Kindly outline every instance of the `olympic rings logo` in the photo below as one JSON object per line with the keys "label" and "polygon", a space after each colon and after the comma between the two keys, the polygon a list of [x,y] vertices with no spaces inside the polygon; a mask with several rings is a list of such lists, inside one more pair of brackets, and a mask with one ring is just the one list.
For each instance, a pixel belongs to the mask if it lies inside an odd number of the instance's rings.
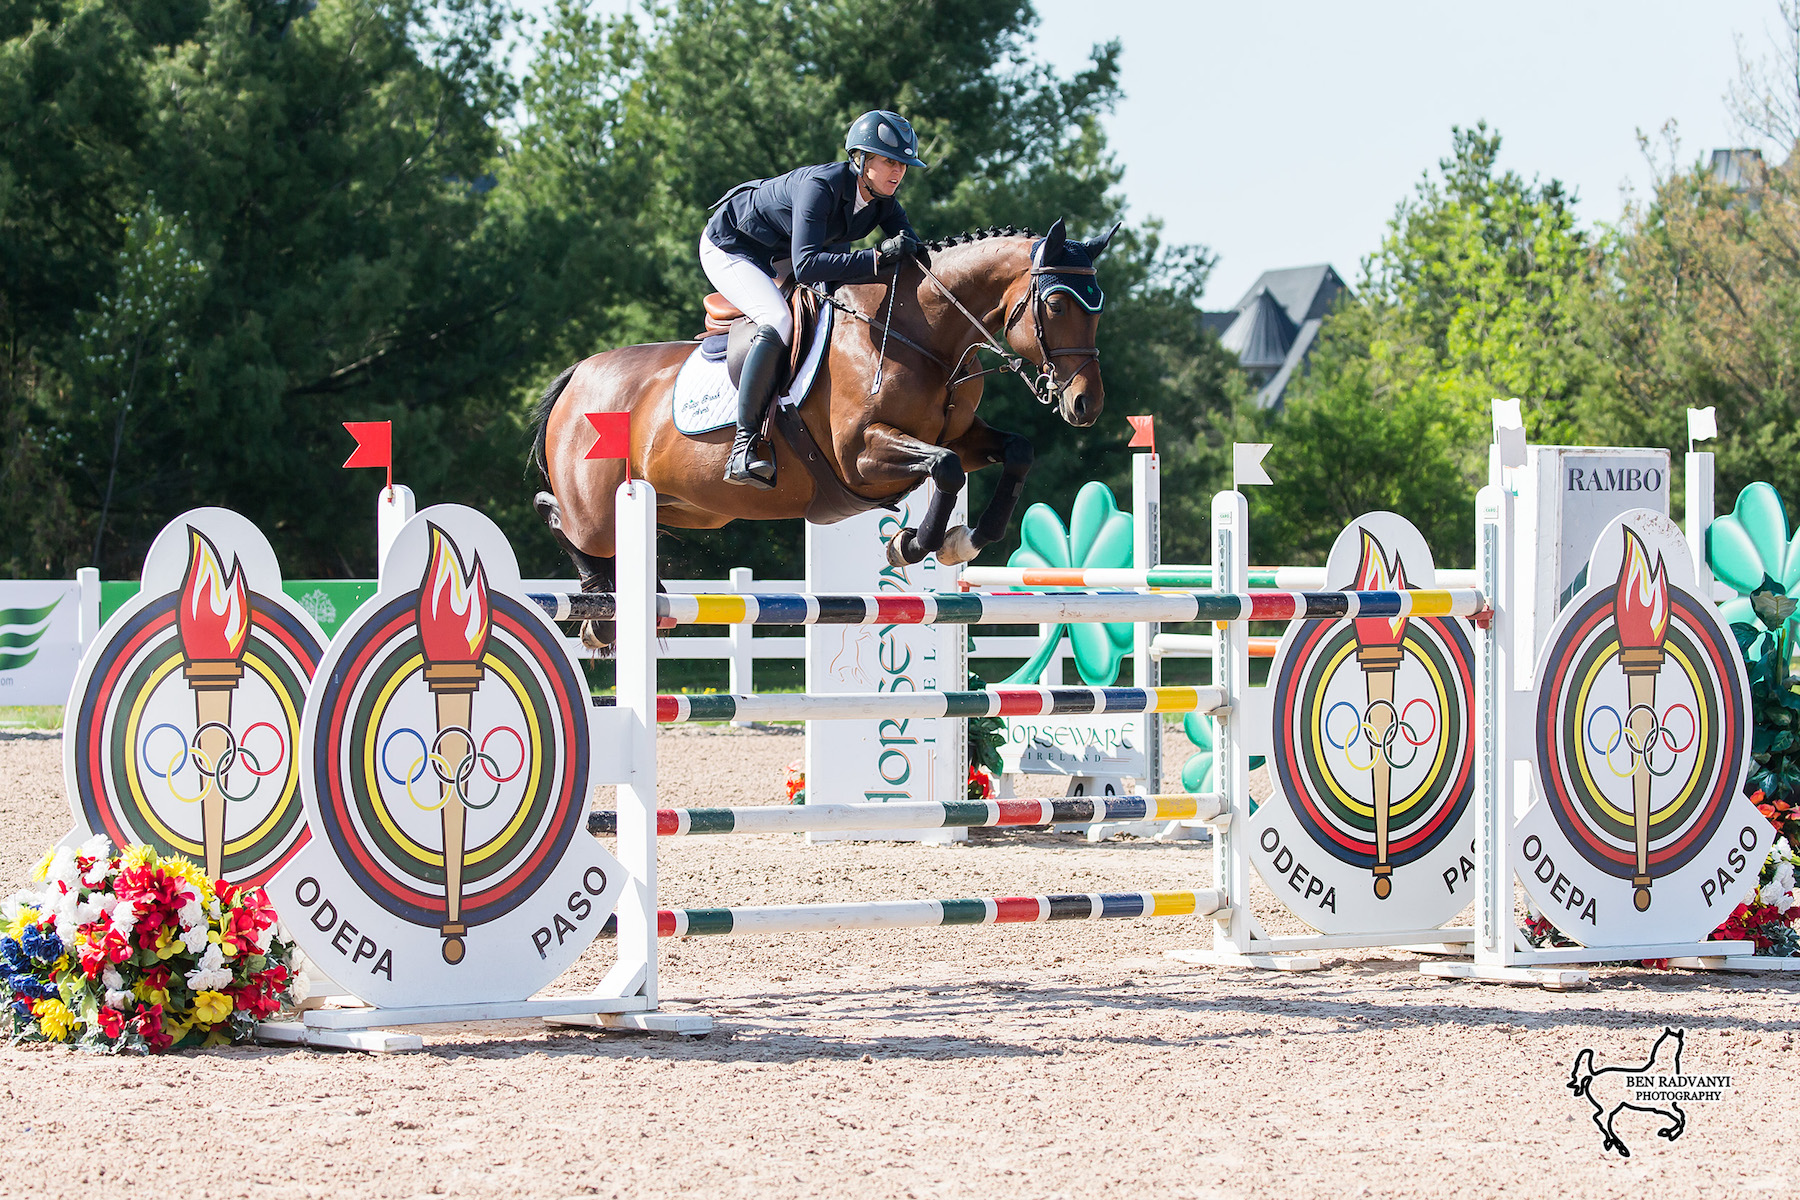
{"label": "olympic rings logo", "polygon": [[[518,777],[528,764],[526,742],[518,731],[508,726],[492,728],[477,744],[472,732],[459,726],[443,727],[428,744],[423,734],[412,728],[397,728],[382,741],[381,764],[383,772],[391,782],[405,788],[408,799],[420,810],[430,812],[442,809],[452,794],[467,808],[478,811],[488,808],[498,797],[503,785]],[[517,763],[509,773],[502,773],[500,761],[488,751],[489,742],[498,734],[510,735],[516,743]],[[390,764],[389,750],[395,739],[410,736],[417,744],[418,754],[400,774],[396,774]],[[426,803],[414,794],[414,785],[423,779],[428,763],[440,784],[449,785],[435,803]],[[453,737],[460,737],[464,746],[475,748],[473,753],[466,753],[453,765],[443,752],[444,742]],[[478,769],[494,787],[488,797],[478,802],[471,798],[469,789]]]}
{"label": "olympic rings logo", "polygon": [[[148,729],[141,743],[141,757],[148,772],[163,781],[172,798],[184,803],[198,802],[213,786],[230,802],[240,802],[254,796],[262,780],[280,771],[287,758],[286,741],[280,730],[270,722],[258,721],[245,729],[241,739],[225,723],[205,722],[189,735],[172,723],[160,723]],[[204,782],[193,795],[184,795],[176,788],[175,777],[191,762]],[[152,754],[151,744],[159,732],[168,730],[175,740],[174,747],[161,771],[156,765],[162,754]],[[235,795],[227,785],[228,776],[238,765],[254,779],[246,791]],[[223,734],[226,744],[215,760],[200,746],[206,734],[216,730]],[[257,755],[249,744],[258,730],[267,730],[273,741],[272,751],[264,739],[264,755]],[[270,758],[269,766],[262,765],[265,756]],[[160,745],[170,746],[166,736]]]}
{"label": "olympic rings logo", "polygon": [[[1610,771],[1616,778],[1630,778],[1641,762],[1655,778],[1665,776],[1675,768],[1675,758],[1693,746],[1697,733],[1697,721],[1693,710],[1683,703],[1675,703],[1664,710],[1660,718],[1648,704],[1634,704],[1623,717],[1610,705],[1599,706],[1589,715],[1583,730],[1592,752],[1603,756]],[[1611,716],[1615,727],[1603,746],[1594,736],[1595,723],[1603,714]],[[1686,738],[1678,744],[1671,731],[1671,720],[1678,712],[1689,722]],[[1640,713],[1648,715],[1650,726],[1641,736],[1632,731],[1632,722]],[[1614,751],[1622,744],[1628,748],[1630,760],[1623,770],[1614,762]],[[1668,751],[1668,764],[1659,770],[1655,765],[1658,748]]]}
{"label": "olympic rings logo", "polygon": [[[1415,697],[1399,710],[1388,700],[1375,700],[1360,711],[1350,701],[1338,701],[1327,710],[1324,725],[1325,738],[1334,748],[1344,751],[1351,767],[1358,771],[1371,771],[1379,758],[1395,770],[1404,770],[1417,758],[1420,748],[1436,739],[1439,729],[1439,717],[1434,707],[1423,697]],[[1333,717],[1341,709],[1349,711],[1353,722],[1343,740],[1333,734]],[[1415,708],[1422,708],[1431,723],[1423,732],[1410,720]],[[1367,761],[1358,762],[1351,749],[1366,739]],[[1374,718],[1385,710],[1388,721],[1378,733]],[[1395,757],[1397,747],[1410,749],[1403,761]]]}

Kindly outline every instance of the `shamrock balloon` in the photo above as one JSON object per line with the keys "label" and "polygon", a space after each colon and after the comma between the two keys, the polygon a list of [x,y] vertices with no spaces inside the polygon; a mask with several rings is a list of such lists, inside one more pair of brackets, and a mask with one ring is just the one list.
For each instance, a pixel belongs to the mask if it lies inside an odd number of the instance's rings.
{"label": "shamrock balloon", "polygon": [[[1738,597],[1720,606],[1719,615],[1729,623],[1758,624],[1749,596],[1767,575],[1791,595],[1800,581],[1800,535],[1790,536],[1785,506],[1776,488],[1765,482],[1755,482],[1742,489],[1733,512],[1710,523],[1707,539],[1707,557],[1716,578],[1738,591]],[[1800,613],[1785,622],[1790,645],[1800,628]],[[1760,641],[1750,652],[1760,653]]]}
{"label": "shamrock balloon", "polygon": [[[1110,488],[1094,480],[1083,485],[1073,503],[1070,522],[1066,529],[1056,512],[1046,504],[1033,504],[1021,522],[1021,547],[1009,558],[1009,566],[1036,568],[1130,568],[1133,564],[1133,528],[1130,514],[1118,511]],[[1053,658],[1064,633],[1068,634],[1080,677],[1088,686],[1109,686],[1117,681],[1121,662],[1133,646],[1133,625],[1126,622],[1059,624],[1047,633],[1033,657],[1004,682],[1029,683],[1038,681]],[[1065,591],[1078,589],[1048,588],[1033,590]]]}

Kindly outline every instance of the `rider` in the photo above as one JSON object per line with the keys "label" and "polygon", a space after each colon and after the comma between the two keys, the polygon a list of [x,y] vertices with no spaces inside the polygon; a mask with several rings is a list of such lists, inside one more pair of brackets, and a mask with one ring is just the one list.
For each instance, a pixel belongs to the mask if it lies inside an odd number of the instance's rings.
{"label": "rider", "polygon": [[[846,132],[847,161],[802,167],[775,178],[740,184],[720,200],[698,243],[701,266],[716,289],[758,325],[741,370],[736,435],[724,479],[767,489],[773,486],[773,448],[759,452],[756,442],[794,333],[790,307],[776,281],[787,273],[803,285],[865,282],[927,252],[894,196],[909,166],[927,167],[917,154],[917,138],[910,124],[896,113],[879,109],[859,116]],[[879,226],[887,238],[872,250],[852,251],[848,247]]]}

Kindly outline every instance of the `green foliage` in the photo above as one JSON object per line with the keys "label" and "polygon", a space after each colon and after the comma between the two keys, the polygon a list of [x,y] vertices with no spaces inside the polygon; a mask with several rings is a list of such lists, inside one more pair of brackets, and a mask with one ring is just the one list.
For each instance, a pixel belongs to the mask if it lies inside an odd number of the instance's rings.
{"label": "green foliage", "polygon": [[[1005,720],[999,717],[975,717],[967,720],[968,757],[970,764],[984,769],[996,777],[1002,772],[1003,764],[1000,752],[1005,743]],[[980,676],[970,673],[967,685],[968,690],[982,690],[987,686]]]}
{"label": "green foliage", "polygon": [[1573,202],[1558,182],[1537,183],[1496,167],[1501,138],[1483,126],[1453,130],[1453,152],[1398,206],[1380,250],[1365,262],[1356,292],[1328,320],[1306,377],[1289,388],[1283,410],[1268,420],[1273,487],[1255,490],[1259,556],[1266,561],[1321,561],[1337,532],[1358,513],[1386,507],[1403,513],[1420,526],[1442,564],[1466,562],[1472,527],[1473,493],[1485,481],[1490,399],[1525,397],[1528,430],[1535,441],[1570,441],[1581,402],[1594,386],[1597,366],[1583,339],[1583,315],[1595,265],[1587,237],[1575,225]]}

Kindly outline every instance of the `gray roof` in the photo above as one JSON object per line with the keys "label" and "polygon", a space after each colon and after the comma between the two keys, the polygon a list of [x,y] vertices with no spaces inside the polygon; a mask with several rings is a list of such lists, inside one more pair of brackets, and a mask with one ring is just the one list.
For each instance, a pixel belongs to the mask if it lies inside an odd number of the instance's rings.
{"label": "gray roof", "polygon": [[1271,292],[1265,288],[1259,290],[1239,308],[1237,317],[1219,338],[1223,346],[1237,354],[1241,366],[1251,369],[1276,370],[1282,365],[1294,341],[1297,326]]}
{"label": "gray roof", "polygon": [[1263,407],[1277,406],[1288,383],[1299,372],[1327,313],[1349,287],[1329,264],[1265,271],[1232,310],[1201,313],[1202,326],[1219,335],[1221,344],[1237,353],[1241,366],[1267,378],[1257,397]]}

